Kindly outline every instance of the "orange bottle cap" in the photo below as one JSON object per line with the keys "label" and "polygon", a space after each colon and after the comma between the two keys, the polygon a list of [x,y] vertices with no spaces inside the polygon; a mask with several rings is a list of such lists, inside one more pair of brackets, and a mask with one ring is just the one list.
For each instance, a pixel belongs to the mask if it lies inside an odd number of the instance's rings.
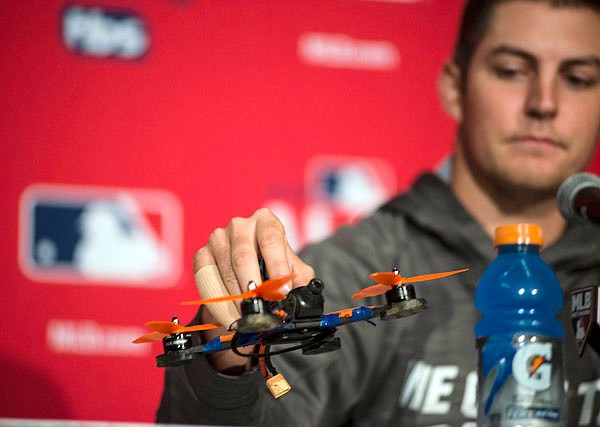
{"label": "orange bottle cap", "polygon": [[517,224],[513,224],[503,225],[496,228],[495,233],[494,246],[509,244],[527,244],[543,246],[542,228],[535,224],[529,224],[519,223]]}

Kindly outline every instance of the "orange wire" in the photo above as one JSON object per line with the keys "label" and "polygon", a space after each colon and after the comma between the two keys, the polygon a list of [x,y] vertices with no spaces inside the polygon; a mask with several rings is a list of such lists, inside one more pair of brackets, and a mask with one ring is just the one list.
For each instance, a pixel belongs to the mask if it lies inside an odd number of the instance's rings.
{"label": "orange wire", "polygon": [[[264,357],[259,357],[259,361],[258,362],[261,373],[265,379],[269,379],[271,377],[268,373],[266,367]],[[259,354],[264,354],[266,348],[265,345],[261,344],[259,348]]]}

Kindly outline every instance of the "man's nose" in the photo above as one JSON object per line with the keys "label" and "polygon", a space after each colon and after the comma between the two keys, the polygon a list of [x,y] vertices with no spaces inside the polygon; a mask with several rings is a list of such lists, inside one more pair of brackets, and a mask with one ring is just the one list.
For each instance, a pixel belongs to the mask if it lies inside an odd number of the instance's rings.
{"label": "man's nose", "polygon": [[550,76],[537,75],[536,78],[531,81],[525,107],[527,116],[536,120],[548,120],[554,118],[558,112],[558,97],[556,84],[554,78]]}

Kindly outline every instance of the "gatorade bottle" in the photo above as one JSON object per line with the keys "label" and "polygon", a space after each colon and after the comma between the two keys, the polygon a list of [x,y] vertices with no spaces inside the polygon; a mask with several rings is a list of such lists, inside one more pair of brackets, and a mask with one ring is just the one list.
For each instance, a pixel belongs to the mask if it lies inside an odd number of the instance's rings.
{"label": "gatorade bottle", "polygon": [[566,426],[566,421],[561,344],[564,334],[564,327],[556,316],[563,304],[562,291],[555,274],[539,255],[543,243],[541,227],[533,224],[513,224],[497,227],[494,244],[499,254],[483,274],[476,290],[475,303],[482,316],[475,328],[478,352],[478,427],[527,427]]}

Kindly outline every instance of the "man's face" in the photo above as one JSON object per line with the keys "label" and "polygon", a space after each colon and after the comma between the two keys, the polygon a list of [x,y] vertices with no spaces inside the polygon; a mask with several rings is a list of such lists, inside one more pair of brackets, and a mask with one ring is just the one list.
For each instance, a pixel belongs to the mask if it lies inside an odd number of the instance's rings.
{"label": "man's face", "polygon": [[466,161],[478,176],[492,183],[546,191],[554,190],[569,175],[585,168],[593,153],[596,142],[600,136],[600,14],[584,8],[553,8],[544,2],[524,1],[505,2],[496,8],[487,32],[472,56],[462,93],[461,128],[457,150],[462,150]]}

